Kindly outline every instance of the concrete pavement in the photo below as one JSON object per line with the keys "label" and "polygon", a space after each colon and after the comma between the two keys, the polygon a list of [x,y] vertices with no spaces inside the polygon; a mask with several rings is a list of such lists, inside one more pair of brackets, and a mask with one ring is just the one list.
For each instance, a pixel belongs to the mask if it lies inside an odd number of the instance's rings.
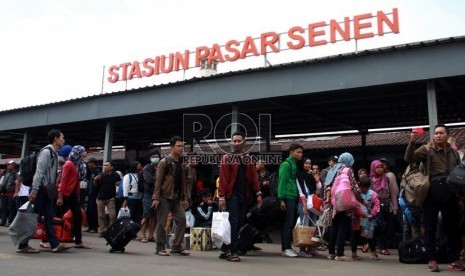
{"label": "concrete pavement", "polygon": [[[116,253],[110,254],[104,240],[96,234],[84,233],[83,241],[93,249],[72,249],[65,253],[53,254],[47,249],[38,254],[17,254],[8,235],[7,227],[0,227],[0,276],[48,275],[79,276],[85,275],[106,276],[173,275],[295,275],[339,275],[350,276],[373,275],[380,276],[384,275],[395,276],[405,275],[414,276],[427,274],[426,265],[407,265],[399,263],[396,250],[391,250],[392,256],[382,256],[380,261],[372,261],[369,254],[360,253],[364,260],[353,262],[340,262],[323,258],[286,258],[281,256],[280,244],[258,244],[264,251],[250,252],[245,256],[241,257],[242,261],[238,263],[233,263],[218,259],[218,251],[212,251],[203,252],[191,251],[190,257],[174,256],[163,257],[154,255],[155,243],[142,243],[134,240],[126,247],[126,253]],[[440,265],[441,270],[447,274],[456,274],[461,272],[447,271],[446,265]],[[39,249],[39,240],[31,240],[30,245]],[[277,234],[272,237],[278,241]],[[351,251],[346,248],[346,255]]]}

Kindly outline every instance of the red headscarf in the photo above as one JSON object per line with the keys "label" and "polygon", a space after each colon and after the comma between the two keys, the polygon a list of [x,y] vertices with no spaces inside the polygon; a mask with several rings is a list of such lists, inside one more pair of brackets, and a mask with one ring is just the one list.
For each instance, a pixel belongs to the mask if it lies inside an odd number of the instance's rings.
{"label": "red headscarf", "polygon": [[378,193],[383,190],[387,190],[388,181],[386,176],[385,176],[384,172],[380,175],[376,175],[376,167],[382,165],[382,162],[378,160],[374,160],[371,164],[370,171],[370,177],[373,183],[373,190]]}

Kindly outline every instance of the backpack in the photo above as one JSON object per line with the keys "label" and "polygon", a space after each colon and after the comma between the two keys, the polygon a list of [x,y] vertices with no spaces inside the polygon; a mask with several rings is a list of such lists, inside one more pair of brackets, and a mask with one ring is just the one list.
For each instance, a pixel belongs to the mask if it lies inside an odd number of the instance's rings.
{"label": "backpack", "polygon": [[[20,175],[22,183],[26,186],[31,187],[32,187],[33,180],[37,167],[37,162],[38,156],[35,152],[30,155],[23,157],[20,163]],[[53,153],[51,148],[50,147],[46,147],[42,149],[41,150],[41,151],[46,148],[50,151],[51,157],[53,160]]]}
{"label": "backpack", "polygon": [[342,172],[336,176],[332,185],[331,192],[331,201],[334,208],[336,212],[340,212],[348,210],[357,207],[358,203],[352,190],[351,184],[349,178],[348,171],[349,173],[349,168],[343,168]]}
{"label": "backpack", "polygon": [[[117,193],[117,197],[118,199],[122,199],[124,198],[123,187],[123,182],[124,176],[122,180],[121,178],[120,184],[118,186]],[[131,184],[132,181],[132,176],[133,175],[129,174],[129,180]]]}
{"label": "backpack", "polygon": [[413,164],[408,165],[402,177],[401,181],[400,186],[404,191],[403,195],[407,203],[412,206],[417,207],[421,207],[428,194],[430,186],[429,177],[428,175],[423,174],[417,165],[413,163]]}
{"label": "backpack", "polygon": [[[278,194],[277,189],[278,191],[279,175],[279,168],[277,171],[272,174],[268,177],[270,193],[270,196],[277,198]],[[292,174],[292,168],[290,165],[290,171]],[[286,160],[282,163],[287,162],[289,162]]]}

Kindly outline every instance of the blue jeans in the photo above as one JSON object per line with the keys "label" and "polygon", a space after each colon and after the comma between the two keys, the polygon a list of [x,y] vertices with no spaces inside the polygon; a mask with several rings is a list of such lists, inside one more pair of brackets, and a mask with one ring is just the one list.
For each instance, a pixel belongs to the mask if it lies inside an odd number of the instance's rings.
{"label": "blue jeans", "polygon": [[281,235],[282,251],[284,251],[288,249],[292,249],[291,243],[292,237],[292,231],[296,222],[296,214],[297,200],[295,199],[282,199],[285,203],[286,209],[284,212],[284,216],[283,223],[281,231]]}
{"label": "blue jeans", "polygon": [[[310,226],[316,227],[315,226],[315,224],[318,219],[318,216],[313,213],[309,211],[308,211],[307,215],[309,216],[311,220],[310,220],[306,218],[305,217],[305,221],[309,227]],[[304,220],[303,207],[303,203],[299,201],[298,204],[297,209],[300,220],[301,221],[303,221]],[[307,219],[308,220],[308,224],[307,221]]]}
{"label": "blue jeans", "polygon": [[231,254],[237,254],[238,240],[238,235],[240,228],[244,225],[246,217],[247,211],[247,203],[243,197],[242,199],[233,193],[229,199],[226,199],[226,206],[229,213],[229,220],[231,227],[231,243],[228,245],[223,244],[221,248],[221,252],[226,252],[230,251]]}
{"label": "blue jeans", "polygon": [[[43,187],[38,190],[36,201],[34,203],[34,209],[35,213],[39,214],[39,218],[42,214],[44,217],[44,226],[47,237],[52,249],[57,247],[60,244],[56,236],[53,222],[53,218],[55,213],[55,207],[56,199],[54,198],[51,199],[47,196]],[[20,244],[18,248],[22,249],[28,246],[28,239],[24,243]]]}
{"label": "blue jeans", "polygon": [[97,233],[98,227],[98,222],[97,205],[96,200],[97,202],[97,196],[95,195],[89,195],[88,197],[87,210],[86,209],[87,222],[89,230],[95,230]]}

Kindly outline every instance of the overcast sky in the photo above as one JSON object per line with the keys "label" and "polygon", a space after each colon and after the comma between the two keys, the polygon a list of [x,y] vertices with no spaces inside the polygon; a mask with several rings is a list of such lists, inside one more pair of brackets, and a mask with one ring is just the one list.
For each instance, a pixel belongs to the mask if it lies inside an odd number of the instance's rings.
{"label": "overcast sky", "polygon": [[[0,0],[0,90],[2,94],[0,101],[0,110],[5,110],[78,98],[101,93],[103,67],[133,61],[186,50],[194,51],[199,46],[211,46],[215,43],[222,45],[231,39],[244,40],[247,36],[258,37],[265,32],[286,32],[293,26],[305,27],[310,23],[335,19],[341,22],[345,16],[351,17],[366,13],[375,13],[379,10],[389,13],[394,8],[399,8],[400,33],[359,41],[358,46],[359,50],[419,41],[465,35],[465,1],[454,0],[446,1],[427,0],[381,1],[366,0],[352,1],[341,0],[311,1],[256,1],[246,0],[224,1],[202,0],[191,1],[120,0],[105,1],[85,0]],[[354,51],[354,42],[339,42],[337,47],[329,46],[312,47],[301,51],[286,51],[270,57],[271,63],[276,63]],[[104,93],[108,93],[171,81],[177,81],[197,74],[199,69],[193,68],[186,75],[172,74],[113,84],[108,82],[106,72],[103,88]],[[219,64],[219,71],[224,72],[263,65],[263,58],[230,64]]]}

